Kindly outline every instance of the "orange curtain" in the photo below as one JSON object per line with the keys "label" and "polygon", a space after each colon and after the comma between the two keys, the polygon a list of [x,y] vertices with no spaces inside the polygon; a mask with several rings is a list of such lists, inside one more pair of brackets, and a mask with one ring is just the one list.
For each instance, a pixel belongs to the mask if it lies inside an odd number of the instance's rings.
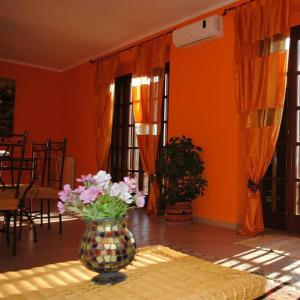
{"label": "orange curtain", "polygon": [[107,170],[109,163],[109,152],[111,143],[112,127],[113,116],[114,100],[114,84],[116,72],[119,60],[119,57],[116,55],[112,55],[97,62],[97,66],[95,83],[96,95],[96,107],[95,111],[96,127],[96,157],[98,166],[98,170]]}
{"label": "orange curtain", "polygon": [[161,117],[164,79],[166,56],[169,37],[167,34],[143,43],[137,47],[137,54],[132,83],[132,97],[135,126],[142,163],[144,170],[148,175],[150,180],[150,186],[147,212],[151,215],[157,213],[156,201],[159,195],[159,189],[155,177],[155,168],[159,142],[161,123]]}
{"label": "orange curtain", "polygon": [[244,157],[248,174],[248,196],[244,224],[241,233],[248,235],[257,235],[264,231],[260,189],[260,182],[265,173],[272,158],[276,144],[281,122],[285,96],[287,65],[287,49],[286,44],[289,33],[289,0],[257,0],[238,7],[235,13],[235,66],[236,97],[241,118],[242,140],[244,152]]}

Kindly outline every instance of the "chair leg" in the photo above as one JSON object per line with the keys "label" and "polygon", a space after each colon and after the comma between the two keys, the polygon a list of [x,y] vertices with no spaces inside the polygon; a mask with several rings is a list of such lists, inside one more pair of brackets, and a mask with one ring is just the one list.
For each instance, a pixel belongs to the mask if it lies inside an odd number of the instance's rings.
{"label": "chair leg", "polygon": [[20,217],[19,232],[18,239],[21,240],[22,236],[22,231],[23,217],[23,209],[21,206],[20,211]]}
{"label": "chair leg", "polygon": [[33,231],[33,241],[36,242],[37,242],[37,240],[36,227],[34,222],[32,218],[30,217],[30,213],[28,211],[24,210],[23,212],[24,216],[26,216],[29,221],[31,227]]}
{"label": "chair leg", "polygon": [[5,225],[6,241],[7,245],[10,245],[10,223],[11,215],[9,211],[6,211],[5,214],[4,221]]}
{"label": "chair leg", "polygon": [[50,222],[51,224],[50,220],[51,216],[51,212],[50,199],[47,199],[47,208],[48,222],[48,227],[49,231],[51,229],[51,225]]}
{"label": "chair leg", "polygon": [[43,208],[44,210],[43,205],[43,199],[40,199],[40,227],[43,227]]}
{"label": "chair leg", "polygon": [[29,208],[30,214],[31,219],[32,217],[32,198],[30,198]]}
{"label": "chair leg", "polygon": [[16,249],[17,233],[17,229],[16,225],[17,217],[17,211],[14,211],[13,218],[13,244],[12,255],[15,256],[16,256]]}
{"label": "chair leg", "polygon": [[37,238],[36,227],[34,223],[32,224],[33,234],[33,242],[37,242]]}
{"label": "chair leg", "polygon": [[63,233],[62,224],[62,216],[63,215],[59,214],[59,234],[62,234]]}

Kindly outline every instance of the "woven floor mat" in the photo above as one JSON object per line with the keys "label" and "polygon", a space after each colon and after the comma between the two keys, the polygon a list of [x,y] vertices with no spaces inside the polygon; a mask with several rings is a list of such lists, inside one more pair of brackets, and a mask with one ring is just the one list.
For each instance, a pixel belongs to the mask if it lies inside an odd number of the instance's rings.
{"label": "woven floor mat", "polygon": [[264,277],[220,266],[204,260],[175,251],[169,248],[161,246],[152,246],[139,249],[133,263],[123,271],[127,276],[126,281],[110,286],[101,286],[95,285],[89,280],[96,274],[88,270],[78,261],[72,261],[47,265],[27,270],[23,270],[16,272],[9,272],[0,274],[0,298],[12,299],[41,300],[45,299],[54,300],[86,299],[90,300],[99,299],[107,299],[111,300],[118,299],[126,300],[147,299],[171,300],[182,299],[208,300],[213,299],[219,300],[226,299],[254,299],[264,293],[266,282]]}

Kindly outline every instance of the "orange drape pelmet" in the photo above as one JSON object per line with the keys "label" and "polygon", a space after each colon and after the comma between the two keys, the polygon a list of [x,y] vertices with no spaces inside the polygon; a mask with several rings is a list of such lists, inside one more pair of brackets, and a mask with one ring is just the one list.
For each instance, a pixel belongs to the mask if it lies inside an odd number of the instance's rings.
{"label": "orange drape pelmet", "polygon": [[98,166],[98,170],[107,170],[109,163],[109,152],[111,143],[112,127],[113,116],[114,100],[114,83],[116,75],[116,72],[119,61],[119,57],[116,55],[112,55],[112,56],[102,59],[97,62],[97,66],[95,84],[96,100],[95,106],[96,149],[96,157]]}
{"label": "orange drape pelmet", "polygon": [[248,197],[246,205],[246,213],[242,233],[248,235],[256,235],[264,231],[261,198],[259,188],[260,182],[266,171],[273,155],[279,131],[285,96],[287,64],[287,51],[285,47],[285,41],[289,34],[289,0],[257,0],[236,8],[234,21],[235,25],[235,61],[234,65],[235,75],[237,104],[241,119],[242,140],[244,152],[244,157],[248,178]]}
{"label": "orange drape pelmet", "polygon": [[157,209],[156,202],[159,195],[159,189],[155,177],[156,161],[159,143],[161,123],[161,114],[166,56],[169,35],[164,35],[137,46],[137,53],[132,83],[132,95],[134,118],[140,154],[144,171],[148,174],[150,181],[150,186],[147,213],[151,215],[157,213]]}

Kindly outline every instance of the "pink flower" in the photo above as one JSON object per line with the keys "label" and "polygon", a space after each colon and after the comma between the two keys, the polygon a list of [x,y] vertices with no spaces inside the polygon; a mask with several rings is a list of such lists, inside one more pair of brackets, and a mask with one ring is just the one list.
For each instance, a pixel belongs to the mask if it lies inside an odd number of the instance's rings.
{"label": "pink flower", "polygon": [[71,191],[71,188],[69,184],[67,184],[63,186],[63,190],[58,193],[58,196],[61,201],[66,202]]}
{"label": "pink flower", "polygon": [[77,193],[81,194],[85,189],[85,187],[83,186],[77,186],[79,187],[72,192]]}
{"label": "pink flower", "polygon": [[60,201],[58,201],[57,208],[58,206],[58,210],[60,214],[63,214],[65,211],[64,203]]}
{"label": "pink flower", "polygon": [[77,182],[82,182],[86,184],[86,183],[95,184],[96,184],[96,181],[92,175],[93,174],[89,174],[87,175],[82,175],[81,178],[77,178]]}
{"label": "pink flower", "polygon": [[81,193],[79,197],[84,203],[89,203],[95,201],[98,196],[101,192],[102,191],[98,188],[93,186],[91,187],[86,189],[82,192]]}
{"label": "pink flower", "polygon": [[139,208],[143,207],[145,204],[145,197],[143,193],[139,191],[137,191],[135,198],[136,206]]}
{"label": "pink flower", "polygon": [[136,187],[136,183],[134,178],[126,177],[124,177],[124,181],[125,183],[129,188],[129,192],[131,193],[135,191]]}

